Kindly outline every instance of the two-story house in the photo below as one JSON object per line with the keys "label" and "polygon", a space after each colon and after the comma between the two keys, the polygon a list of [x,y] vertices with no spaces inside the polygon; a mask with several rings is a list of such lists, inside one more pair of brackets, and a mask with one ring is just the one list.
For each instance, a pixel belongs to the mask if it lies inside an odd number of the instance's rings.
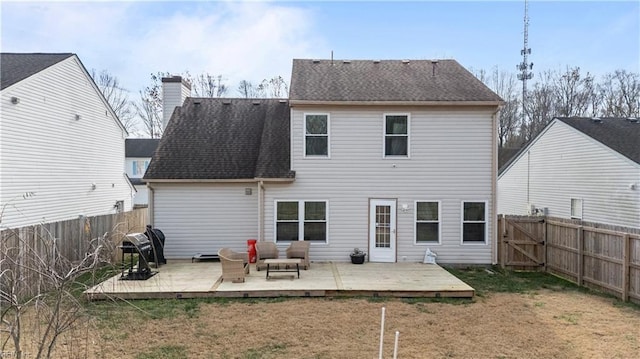
{"label": "two-story house", "polygon": [[[197,253],[215,253],[221,247],[244,248],[246,239],[255,238],[285,246],[295,240],[311,241],[310,259],[346,261],[355,246],[367,251],[369,262],[423,261],[427,247],[437,253],[439,263],[495,263],[496,204],[495,189],[497,166],[496,123],[501,99],[454,60],[426,61],[387,60],[379,61],[294,60],[289,100],[214,99],[188,98],[180,103],[168,104],[171,119],[145,176],[151,190],[151,213],[153,224],[166,233],[165,253],[168,257],[187,258]],[[164,85],[178,86],[180,82],[174,81]]]}
{"label": "two-story house", "polygon": [[0,191],[1,217],[0,228],[11,228],[75,218],[82,215],[91,216],[130,210],[134,189],[124,172],[124,144],[127,132],[83,65],[77,55],[71,53],[55,54],[31,53],[2,53],[0,59],[1,66],[0,113]]}
{"label": "two-story house", "polygon": [[546,128],[502,168],[498,178],[498,213],[521,215],[539,214],[630,227],[640,228],[640,121],[636,118],[601,118],[559,117],[552,120]]}
{"label": "two-story house", "polygon": [[148,190],[145,183],[142,178],[159,143],[159,139],[133,138],[125,139],[125,170],[132,183],[135,187],[136,193],[133,199],[133,207],[148,207]]}

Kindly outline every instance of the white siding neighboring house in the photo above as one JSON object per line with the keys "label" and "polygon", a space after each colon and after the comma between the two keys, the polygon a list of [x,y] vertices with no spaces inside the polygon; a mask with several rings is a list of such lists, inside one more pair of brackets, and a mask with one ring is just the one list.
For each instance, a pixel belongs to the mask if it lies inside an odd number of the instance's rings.
{"label": "white siding neighboring house", "polygon": [[89,216],[113,213],[131,209],[134,189],[124,172],[124,143],[127,133],[79,59],[75,54],[25,54],[1,53],[0,130],[0,201],[2,205],[2,217],[0,228],[11,228],[76,218],[80,215]]}
{"label": "white siding neighboring house", "polygon": [[531,213],[545,213],[550,216],[581,219],[586,221],[640,228],[640,124],[637,119],[609,118],[555,118],[534,140],[501,169],[498,182],[498,213],[523,215]]}
{"label": "white siding neighboring house", "polygon": [[164,254],[170,258],[188,258],[197,253],[215,253],[221,246],[245,251],[247,238],[274,241],[283,249],[293,240],[311,241],[310,259],[321,261],[346,261],[355,246],[368,252],[368,260],[378,262],[423,261],[427,247],[437,253],[439,263],[495,263],[496,214],[495,189],[497,169],[496,122],[501,99],[454,60],[426,61],[368,61],[294,60],[289,100],[200,99],[188,98],[174,113],[144,178],[152,189],[151,212],[153,224],[167,235]]}
{"label": "white siding neighboring house", "polygon": [[125,171],[137,190],[133,199],[133,205],[136,207],[147,207],[149,198],[146,184],[142,179],[153,155],[159,143],[159,139],[146,139],[132,138],[125,141],[125,154],[126,158],[125,165]]}

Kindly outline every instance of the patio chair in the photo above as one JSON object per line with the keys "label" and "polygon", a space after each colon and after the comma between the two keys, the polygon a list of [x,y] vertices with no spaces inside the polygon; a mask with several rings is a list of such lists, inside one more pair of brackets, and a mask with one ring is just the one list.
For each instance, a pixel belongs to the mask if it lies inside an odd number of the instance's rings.
{"label": "patio chair", "polygon": [[260,241],[256,243],[256,270],[259,271],[267,267],[267,266],[264,262],[265,259],[275,259],[279,258],[279,251],[275,243],[271,242],[264,241]]}
{"label": "patio chair", "polygon": [[302,259],[302,266],[305,270],[310,268],[309,251],[310,246],[310,242],[306,241],[293,241],[290,245],[286,250],[286,254],[287,258],[297,258]]}
{"label": "patio chair", "polygon": [[249,274],[250,270],[248,253],[244,252],[236,252],[228,248],[222,248],[217,252],[222,266],[222,280],[230,280],[234,283],[245,282],[245,276]]}

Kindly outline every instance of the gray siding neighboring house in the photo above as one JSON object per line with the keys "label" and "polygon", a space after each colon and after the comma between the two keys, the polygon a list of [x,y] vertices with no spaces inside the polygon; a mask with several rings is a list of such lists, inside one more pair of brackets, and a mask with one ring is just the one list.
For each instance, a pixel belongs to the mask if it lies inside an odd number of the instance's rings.
{"label": "gray siding neighboring house", "polygon": [[611,118],[555,118],[540,134],[502,169],[498,181],[498,212],[505,214],[545,213],[551,216],[582,219],[588,221],[640,228],[640,124],[637,119]]}
{"label": "gray siding neighboring house", "polygon": [[384,61],[293,60],[290,100],[212,99],[187,98],[181,107],[175,110],[144,178],[152,189],[151,211],[154,225],[166,234],[165,254],[169,257],[188,258],[197,253],[215,253],[221,246],[244,250],[249,238],[276,242],[283,249],[293,240],[311,240],[311,259],[345,261],[353,248],[358,247],[368,252],[368,260],[381,262],[422,261],[427,247],[438,254],[438,261],[445,263],[495,263],[495,186],[497,166],[496,123],[500,98],[454,60],[426,61]]}
{"label": "gray siding neighboring house", "polygon": [[80,215],[91,216],[130,210],[132,206],[132,196],[135,190],[123,170],[125,160],[124,143],[127,133],[79,59],[75,54],[12,53],[1,53],[0,124],[0,202],[2,206],[1,228],[12,228],[76,218]]}
{"label": "gray siding neighboring house", "polygon": [[125,140],[125,170],[132,183],[135,186],[136,192],[132,202],[135,207],[144,207],[148,205],[148,190],[145,182],[142,178],[159,143],[159,139],[130,138]]}

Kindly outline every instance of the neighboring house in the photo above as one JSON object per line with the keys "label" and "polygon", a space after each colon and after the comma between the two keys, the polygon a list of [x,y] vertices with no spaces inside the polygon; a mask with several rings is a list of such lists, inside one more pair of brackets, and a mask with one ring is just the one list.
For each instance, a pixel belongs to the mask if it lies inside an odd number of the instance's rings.
{"label": "neighboring house", "polygon": [[539,214],[640,228],[640,124],[637,119],[605,118],[555,118],[548,126],[501,170],[498,182],[498,212],[505,214]]}
{"label": "neighboring house", "polygon": [[2,53],[0,59],[1,66],[0,115],[0,200],[2,207],[1,228],[17,227],[87,216],[106,214],[130,210],[134,189],[124,172],[124,143],[127,133],[76,54]]}
{"label": "neighboring house", "polygon": [[[196,253],[216,253],[220,247],[243,248],[249,238],[276,242],[283,249],[293,240],[310,240],[312,260],[346,261],[355,246],[368,252],[368,260],[375,262],[423,261],[427,247],[437,253],[439,263],[495,263],[496,214],[495,189],[497,170],[497,112],[503,100],[454,60],[426,61],[380,61],[294,60],[289,100],[216,99],[188,98],[182,102],[166,104],[165,113],[173,113],[145,176],[151,190],[151,215],[154,226],[166,233],[165,255],[175,258],[189,258]],[[181,86],[175,79],[164,86]]]}
{"label": "neighboring house", "polygon": [[126,172],[136,189],[136,193],[133,200],[134,207],[144,207],[148,206],[148,190],[145,183],[142,178],[159,143],[159,139],[147,139],[131,138],[125,140],[125,154],[126,158],[125,167]]}

